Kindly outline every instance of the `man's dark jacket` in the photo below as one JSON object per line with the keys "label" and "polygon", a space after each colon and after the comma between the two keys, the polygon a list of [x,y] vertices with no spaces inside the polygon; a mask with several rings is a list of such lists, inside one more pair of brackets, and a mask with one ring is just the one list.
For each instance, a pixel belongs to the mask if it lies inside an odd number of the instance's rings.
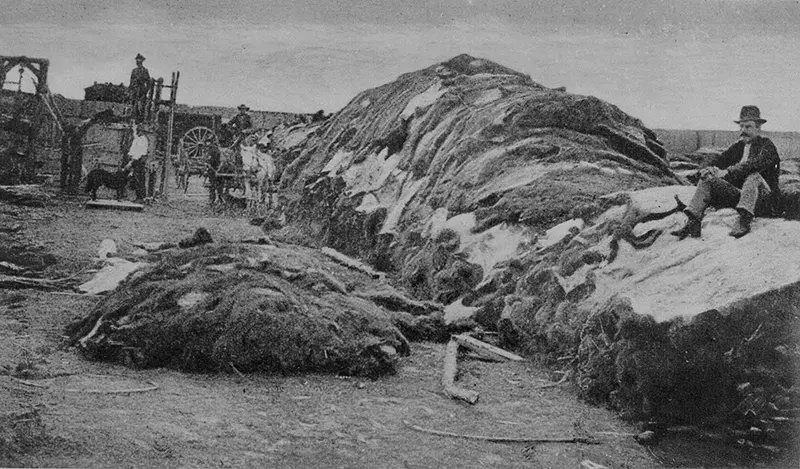
{"label": "man's dark jacket", "polygon": [[141,67],[137,66],[132,70],[130,79],[129,92],[132,98],[141,98],[146,96],[149,89],[150,76],[148,69],[142,66]]}
{"label": "man's dark jacket", "polygon": [[722,153],[710,161],[710,165],[729,171],[724,180],[741,189],[747,177],[754,173],[760,173],[769,186],[771,190],[766,206],[767,214],[775,216],[780,214],[782,200],[779,187],[780,159],[774,143],[766,137],[757,136],[752,139],[748,160],[742,162],[745,143],[739,140]]}
{"label": "man's dark jacket", "polygon": [[235,132],[240,133],[252,127],[252,122],[250,116],[246,114],[240,113],[232,118],[228,123],[228,124]]}

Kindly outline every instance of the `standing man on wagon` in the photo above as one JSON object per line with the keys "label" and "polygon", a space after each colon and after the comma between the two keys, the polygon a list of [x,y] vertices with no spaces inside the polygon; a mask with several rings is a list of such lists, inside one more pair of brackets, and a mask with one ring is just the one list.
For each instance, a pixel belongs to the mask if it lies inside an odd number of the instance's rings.
{"label": "standing man on wagon", "polygon": [[145,57],[138,53],[135,58],[136,66],[131,73],[129,89],[129,96],[132,106],[132,118],[138,122],[142,121],[146,115],[147,97],[150,87],[150,77],[148,69],[143,66]]}
{"label": "standing man on wagon", "polygon": [[742,107],[739,120],[733,121],[740,126],[740,139],[717,157],[713,158],[708,167],[702,169],[696,191],[690,204],[684,211],[687,217],[686,223],[681,229],[671,232],[681,240],[688,237],[701,237],[701,222],[707,207],[735,207],[739,215],[737,223],[729,234],[737,239],[750,232],[752,219],[756,216],[780,216],[781,198],[778,182],[780,171],[780,159],[774,143],[769,139],[760,135],[761,126],[768,121],[761,118],[759,107],[750,105]]}

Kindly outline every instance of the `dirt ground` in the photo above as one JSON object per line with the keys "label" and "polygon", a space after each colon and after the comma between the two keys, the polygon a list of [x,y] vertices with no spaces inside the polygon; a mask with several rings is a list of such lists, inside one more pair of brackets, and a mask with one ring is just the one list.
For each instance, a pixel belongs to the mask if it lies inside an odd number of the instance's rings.
{"label": "dirt ground", "polygon": [[[0,290],[0,417],[0,423],[15,435],[18,447],[11,453],[0,448],[0,466],[54,467],[391,467],[502,467],[579,468],[585,459],[611,468],[688,467],[797,467],[796,455],[770,460],[755,457],[745,450],[694,437],[674,436],[653,447],[641,446],[631,437],[639,429],[618,419],[612,412],[579,401],[568,385],[548,386],[554,373],[530,363],[491,363],[463,357],[459,362],[462,386],[479,391],[481,400],[473,407],[442,396],[440,381],[444,344],[414,343],[411,356],[401,359],[398,374],[374,381],[321,374],[294,376],[270,375],[192,374],[163,369],[137,370],[85,360],[64,345],[63,326],[86,313],[98,301],[97,297],[24,290]],[[217,214],[207,208],[202,187],[195,180],[188,195],[179,194],[140,213],[84,209],[83,198],[60,199],[47,208],[21,208],[0,204],[0,216],[23,227],[16,235],[43,244],[59,261],[48,270],[53,277],[89,273],[101,239],[115,239],[123,255],[133,250],[129,242],[178,241],[203,225],[218,242],[264,235],[245,218]],[[411,426],[460,434],[518,438],[594,437],[598,444],[552,443],[498,443],[425,433]]]}

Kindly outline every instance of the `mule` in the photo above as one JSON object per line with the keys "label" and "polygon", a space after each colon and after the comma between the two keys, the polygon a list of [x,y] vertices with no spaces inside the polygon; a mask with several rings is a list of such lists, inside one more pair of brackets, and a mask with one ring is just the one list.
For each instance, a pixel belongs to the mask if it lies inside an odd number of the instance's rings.
{"label": "mule", "polygon": [[276,167],[271,152],[268,145],[259,142],[252,145],[247,145],[243,144],[239,147],[242,164],[242,169],[244,173],[245,197],[256,204],[263,204],[266,198],[268,198],[268,208],[272,208],[272,201],[273,183],[276,173]]}

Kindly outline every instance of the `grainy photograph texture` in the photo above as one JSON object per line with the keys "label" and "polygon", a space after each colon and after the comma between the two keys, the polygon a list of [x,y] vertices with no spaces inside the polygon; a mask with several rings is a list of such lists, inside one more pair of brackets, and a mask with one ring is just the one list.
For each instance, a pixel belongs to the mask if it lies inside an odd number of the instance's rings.
{"label": "grainy photograph texture", "polygon": [[800,2],[755,0],[591,1],[446,0],[422,1],[0,0],[0,467],[573,468],[743,467],[787,468],[800,466],[800,48]]}

